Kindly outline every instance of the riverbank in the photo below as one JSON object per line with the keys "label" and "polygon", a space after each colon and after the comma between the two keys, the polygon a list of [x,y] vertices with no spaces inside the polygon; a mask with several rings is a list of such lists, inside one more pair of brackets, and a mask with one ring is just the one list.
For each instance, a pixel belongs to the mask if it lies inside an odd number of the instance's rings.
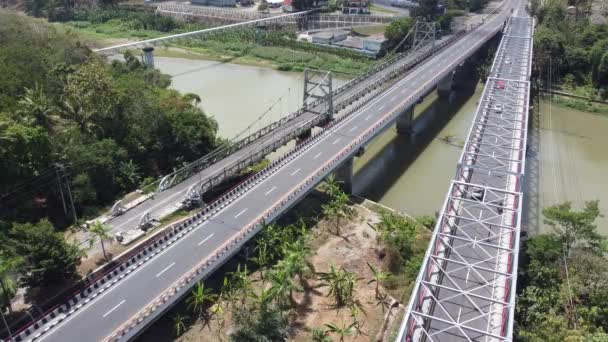
{"label": "riverbank", "polygon": [[608,116],[608,102],[594,99],[586,91],[581,94],[562,92],[557,91],[550,94],[545,90],[540,90],[543,94],[542,98],[546,101],[551,101],[556,105],[566,108],[572,109],[583,112]]}
{"label": "riverbank", "polygon": [[[171,46],[157,47],[156,55],[161,56],[227,62],[248,65],[270,67],[283,71],[302,71],[306,68],[322,69],[346,75],[358,75],[367,67],[374,63],[373,59],[353,51],[322,46],[306,42],[297,42],[294,34],[289,32],[259,32],[252,29],[243,29],[238,31],[206,36],[205,39],[196,39],[172,43]],[[206,25],[197,23],[185,23],[168,18],[172,24],[157,27],[151,24],[142,30],[142,21],[154,19],[141,19],[137,21],[121,11],[101,12],[97,14],[81,15],[78,19],[53,24],[58,30],[75,34],[90,48],[99,48],[128,42],[154,38],[206,28]],[[369,30],[373,33],[382,32],[386,26],[379,26]]]}

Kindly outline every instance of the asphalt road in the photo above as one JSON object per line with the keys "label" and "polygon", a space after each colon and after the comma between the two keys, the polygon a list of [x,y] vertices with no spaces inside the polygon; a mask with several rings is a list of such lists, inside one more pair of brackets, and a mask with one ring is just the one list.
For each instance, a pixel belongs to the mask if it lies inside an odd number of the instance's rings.
{"label": "asphalt road", "polygon": [[98,341],[109,335],[123,323],[129,319],[215,249],[245,226],[257,220],[262,212],[277,206],[279,200],[295,189],[302,180],[316,172],[320,166],[333,159],[356,140],[378,124],[384,125],[378,132],[389,127],[397,112],[413,104],[444,76],[456,68],[463,58],[469,56],[480,47],[503,21],[505,16],[499,16],[466,36],[459,42],[450,46],[422,64],[384,93],[340,123],[338,127],[304,152],[217,213],[214,217],[200,225],[145,263],[119,282],[102,293],[41,337],[41,341]]}

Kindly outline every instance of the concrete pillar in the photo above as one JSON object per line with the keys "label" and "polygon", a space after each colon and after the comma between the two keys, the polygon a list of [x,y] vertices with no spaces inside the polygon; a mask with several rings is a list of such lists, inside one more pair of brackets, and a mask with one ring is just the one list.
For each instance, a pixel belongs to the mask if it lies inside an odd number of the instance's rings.
{"label": "concrete pillar", "polygon": [[143,52],[143,63],[147,66],[151,68],[154,68],[154,59],[153,54],[154,48],[150,46],[149,46],[142,48]]}
{"label": "concrete pillar", "polygon": [[454,72],[450,72],[450,73],[440,80],[437,86],[437,91],[440,98],[442,98],[449,97],[450,93],[451,93],[453,84]]}
{"label": "concrete pillar", "polygon": [[353,165],[354,157],[346,161],[336,169],[335,174],[336,179],[339,183],[341,188],[345,193],[350,194],[352,193],[353,169]]}
{"label": "concrete pillar", "polygon": [[415,106],[412,106],[407,109],[401,113],[397,119],[396,124],[397,132],[400,134],[410,134],[412,129],[413,115]]}

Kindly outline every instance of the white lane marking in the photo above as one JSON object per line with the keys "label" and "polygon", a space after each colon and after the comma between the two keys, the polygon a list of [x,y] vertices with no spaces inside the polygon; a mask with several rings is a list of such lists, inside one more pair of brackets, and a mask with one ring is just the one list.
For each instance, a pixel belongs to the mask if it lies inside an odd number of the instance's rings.
{"label": "white lane marking", "polygon": [[175,265],[175,262],[174,262],[162,270],[158,273],[157,273],[155,277],[158,278],[160,276],[169,269]]}
{"label": "white lane marking", "polygon": [[302,168],[298,168],[298,169],[291,173],[291,176],[293,176],[298,173],[301,169]]}
{"label": "white lane marking", "polygon": [[248,210],[248,208],[246,208],[244,209],[235,216],[234,217],[234,218],[238,218],[238,217]]}
{"label": "white lane marking", "polygon": [[470,272],[470,268],[467,268],[467,272],[465,282],[465,284],[468,284],[468,281]]}
{"label": "white lane marking", "polygon": [[337,144],[341,139],[342,138],[339,138],[335,140],[332,144],[333,145]]}
{"label": "white lane marking", "polygon": [[459,323],[461,315],[462,308],[459,308],[458,316],[457,319],[457,323]]}
{"label": "white lane marking", "polygon": [[275,186],[269,190],[265,193],[265,196],[269,195],[270,193],[274,191],[277,187]]}
{"label": "white lane marking", "polygon": [[378,110],[382,110],[385,106],[383,103],[382,107],[381,105]]}
{"label": "white lane marking", "polygon": [[200,246],[205,242],[211,238],[214,234],[213,232],[212,234],[207,237],[198,243],[198,246]]}
{"label": "white lane marking", "polygon": [[366,121],[370,119],[372,115],[370,115],[365,118]]}
{"label": "white lane marking", "polygon": [[318,158],[322,153],[323,152],[319,152],[318,154],[313,157],[313,160]]}
{"label": "white lane marking", "polygon": [[350,132],[352,132],[359,127],[355,126],[348,131]]}
{"label": "white lane marking", "polygon": [[107,312],[102,316],[104,318],[109,315],[109,314],[115,310],[126,301],[124,298],[123,300]]}

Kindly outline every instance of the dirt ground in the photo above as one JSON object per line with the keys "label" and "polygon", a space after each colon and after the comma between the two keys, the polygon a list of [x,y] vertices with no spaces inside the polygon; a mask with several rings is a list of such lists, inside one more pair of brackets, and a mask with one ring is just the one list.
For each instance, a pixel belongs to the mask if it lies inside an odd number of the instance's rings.
{"label": "dirt ground", "polygon": [[[375,266],[385,268],[373,249],[377,248],[376,231],[369,226],[379,222],[379,215],[361,205],[353,205],[356,214],[352,219],[341,222],[341,236],[328,232],[329,227],[334,232],[334,221],[321,221],[312,230],[313,236],[312,243],[315,254],[311,259],[316,272],[325,272],[333,265],[338,268],[343,267],[360,278],[356,283],[355,298],[361,308],[356,318],[360,323],[359,331],[348,337],[344,341],[377,341],[377,335],[382,328],[388,309],[375,298],[375,283],[368,283],[372,278],[372,274],[367,264],[368,261]],[[295,294],[295,309],[291,316],[292,335],[290,341],[311,341],[311,328],[326,328],[325,324],[334,323],[340,327],[349,326],[353,321],[350,308],[335,308],[333,297],[327,297],[328,288],[318,287],[319,282],[311,276],[304,287],[304,292]],[[189,326],[188,330],[175,341],[182,342],[228,341],[230,332],[230,312],[224,312],[225,328],[218,334],[218,323],[216,319],[204,325],[199,321]],[[395,330],[399,321],[394,319],[402,304],[391,309],[391,326],[388,330]],[[257,271],[251,275],[253,281],[260,279]],[[387,303],[395,300],[389,295],[383,301]],[[338,341],[340,337],[329,335],[334,341]],[[380,292],[386,295],[387,291],[380,286]]]}

